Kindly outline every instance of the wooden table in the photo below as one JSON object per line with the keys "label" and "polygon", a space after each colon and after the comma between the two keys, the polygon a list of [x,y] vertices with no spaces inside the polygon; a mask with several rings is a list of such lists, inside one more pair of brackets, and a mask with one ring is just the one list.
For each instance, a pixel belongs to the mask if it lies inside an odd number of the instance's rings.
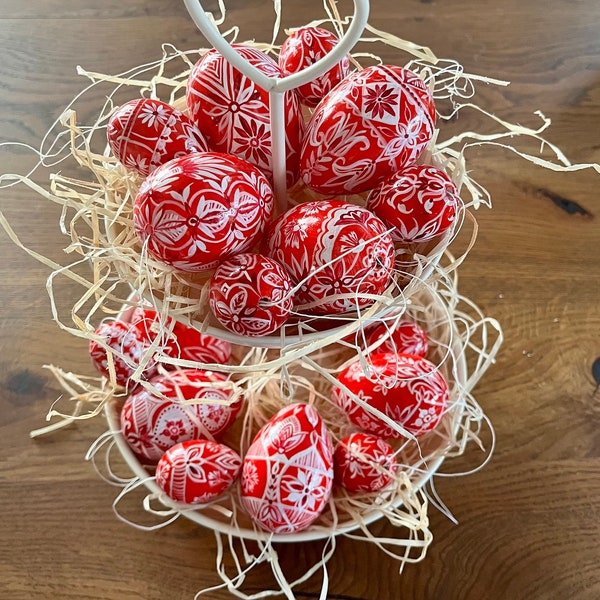
{"label": "wooden table", "polygon": [[[497,362],[476,388],[476,396],[495,426],[498,439],[494,457],[484,470],[465,478],[439,478],[436,489],[458,520],[457,526],[433,508],[429,512],[434,539],[426,559],[398,575],[396,563],[371,546],[342,539],[329,565],[330,599],[529,600],[563,599],[592,600],[600,597],[600,391],[595,397],[591,366],[600,353],[600,244],[598,174],[588,171],[553,174],[500,149],[481,149],[469,154],[469,168],[493,195],[494,207],[477,212],[480,234],[477,244],[460,270],[460,290],[503,324],[505,341]],[[76,425],[32,442],[28,431],[43,425],[46,411],[61,392],[43,364],[52,363],[74,372],[92,374],[84,342],[59,330],[52,320],[44,282],[50,272],[0,234],[1,426],[0,497],[1,508],[0,597],[7,600],[46,598],[166,600],[192,598],[197,590],[219,583],[213,567],[215,543],[212,533],[183,520],[161,530],[143,533],[116,520],[110,506],[118,490],[101,481],[83,455],[104,426],[101,420]],[[433,48],[437,56],[458,59],[468,71],[512,81],[510,88],[481,86],[480,103],[499,117],[531,126],[540,124],[533,112],[539,108],[554,121],[546,136],[574,162],[600,162],[600,11],[596,0],[572,2],[523,0],[456,2],[374,0],[371,21],[375,26]],[[85,82],[75,74],[76,64],[97,72],[117,73],[160,56],[160,44],[168,41],[185,50],[204,45],[180,1],[3,0],[0,12],[0,140],[38,145],[47,128]],[[1,191],[0,207],[27,247],[62,263],[67,240],[58,230],[59,209],[21,186]],[[272,24],[267,2],[231,2],[230,19],[242,27],[242,38],[267,39]],[[20,148],[2,148],[1,172],[27,172],[32,156]],[[321,552],[318,543],[281,548],[282,563],[291,569]],[[299,25],[320,12],[286,0],[286,24]],[[80,291],[75,284],[63,279],[56,284],[57,304],[64,313]],[[299,588],[297,598],[318,598],[319,582],[317,577]],[[480,458],[471,451],[447,468],[466,470]],[[476,128],[483,121],[473,113],[460,115],[459,128]],[[249,581],[254,591],[264,585],[260,574]],[[229,598],[229,593],[220,590],[206,597]]]}

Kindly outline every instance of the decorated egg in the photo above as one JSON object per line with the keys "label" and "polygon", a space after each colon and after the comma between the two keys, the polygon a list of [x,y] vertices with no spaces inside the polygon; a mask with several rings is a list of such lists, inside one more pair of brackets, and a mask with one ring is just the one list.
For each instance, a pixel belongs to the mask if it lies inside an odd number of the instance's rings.
{"label": "decorated egg", "polygon": [[313,407],[299,402],[285,407],[275,414],[259,431],[244,457],[241,479],[241,495],[243,506],[251,517],[261,528],[274,533],[293,533],[307,528],[321,513],[329,498],[333,480],[333,451],[330,436],[319,414]]}
{"label": "decorated egg", "polygon": [[394,261],[394,250],[393,243],[383,223],[369,211],[362,207],[338,200],[324,200],[299,204],[280,216],[269,230],[266,242],[267,254],[282,264],[290,275],[294,285],[302,284],[295,296],[295,304],[300,305],[311,304],[306,310],[316,314],[336,314],[367,306],[374,300],[366,294],[381,294],[390,283]]}
{"label": "decorated egg", "polygon": [[245,336],[261,336],[271,334],[284,324],[291,312],[293,301],[291,292],[292,286],[290,277],[280,264],[274,260],[260,254],[251,254],[247,253],[234,256],[221,263],[215,272],[210,283],[209,301],[212,312],[220,323],[230,331]]}
{"label": "decorated egg", "polygon": [[[272,178],[271,161],[271,128],[269,110],[270,103],[269,92],[257,85],[230,64],[223,56],[213,49],[204,54],[191,71],[188,81],[186,98],[190,117],[205,137],[211,149],[237,156],[259,167],[268,177]],[[297,180],[299,152],[304,127],[304,123],[297,95],[293,92],[287,92],[284,97],[285,115],[287,182],[289,187]],[[269,77],[277,78],[283,75],[276,62],[263,52],[255,48],[234,44],[233,48],[252,65]]]}
{"label": "decorated egg", "polygon": [[369,493],[380,491],[392,482],[392,476],[396,473],[397,465],[394,450],[390,444],[380,437],[368,433],[356,432],[345,437],[337,445],[334,454],[334,480],[349,491]]}
{"label": "decorated egg", "polygon": [[[160,317],[155,310],[145,307],[136,307],[131,316],[131,324],[141,330],[143,334],[152,340],[163,331],[165,339],[162,347],[165,354],[178,359],[187,360],[210,364],[228,364],[231,354],[231,344],[225,340],[203,333],[192,327],[178,321],[174,322],[169,318],[161,327]],[[164,364],[165,368],[171,368],[170,364]]]}
{"label": "decorated egg", "polygon": [[[435,365],[422,357],[391,353],[382,353],[369,355],[366,360],[367,372],[363,369],[363,363],[358,358],[339,374],[338,381],[354,395],[374,409],[400,426],[414,436],[419,436],[435,428],[440,421],[447,407],[448,397],[448,386],[443,376]],[[399,438],[403,435],[395,428],[383,421],[379,416],[368,411],[357,403],[353,398],[336,385],[332,391],[332,400],[345,411],[351,421],[364,431],[385,438]]]}
{"label": "decorated egg", "polygon": [[178,502],[188,504],[200,504],[208,502],[218,497],[229,488],[239,475],[242,462],[238,454],[227,446],[216,442],[202,439],[181,442],[169,448],[160,459],[156,467],[155,477],[157,485],[172,499]]}
{"label": "decorated egg", "polygon": [[247,251],[257,242],[270,218],[273,208],[273,194],[269,182],[258,169],[247,162],[228,155],[210,152],[193,154],[175,159],[156,169],[141,185],[134,204],[134,225],[140,239],[154,258],[181,271],[204,271],[215,267],[217,263],[231,255]]}
{"label": "decorated egg", "polygon": [[370,190],[385,178],[417,160],[432,138],[435,124],[435,108],[432,97],[422,80],[409,70],[397,66],[377,65],[352,73],[326,95],[316,108],[308,124],[301,149],[300,174],[307,186],[324,195],[352,194]]}
{"label": "decorated egg", "polygon": [[[281,69],[285,75],[299,72],[326,56],[338,44],[339,40],[332,32],[319,27],[307,26],[294,31],[283,43],[280,50],[278,61]],[[296,90],[304,104],[310,107],[315,107],[324,96],[349,74],[350,69],[349,60],[347,56],[322,75],[306,84],[299,86]]]}
{"label": "decorated egg", "polygon": [[156,168],[174,158],[194,152],[203,152],[209,150],[206,142],[197,127],[180,111],[162,101],[143,98],[124,103],[111,115],[107,127],[107,136],[109,145],[116,158],[126,167],[136,171],[145,177]]}
{"label": "decorated egg", "polygon": [[381,323],[367,333],[366,341],[368,346],[372,345],[382,338],[384,338],[380,345],[376,347],[374,351],[378,353],[389,352],[415,355],[425,357],[428,351],[428,338],[427,334],[423,328],[413,321],[407,319],[403,319],[398,322],[388,323]]}
{"label": "decorated egg", "polygon": [[233,422],[241,407],[241,401],[232,398],[232,388],[226,384],[226,378],[222,374],[208,371],[183,369],[165,376],[159,375],[149,381],[150,388],[139,387],[127,399],[121,412],[121,426],[125,439],[132,450],[148,459],[157,461],[167,449],[179,442],[202,438],[218,438]]}
{"label": "decorated egg", "polygon": [[[89,353],[94,367],[104,376],[110,379],[110,372],[108,362],[108,352],[111,351],[115,375],[115,383],[120,386],[127,387],[131,377],[145,357],[150,344],[147,339],[140,331],[128,324],[118,321],[107,321],[99,326],[95,331],[95,336],[102,339],[108,347],[109,351],[96,339],[91,339],[89,343]],[[152,377],[156,371],[156,362],[150,357],[143,372],[143,378]]]}
{"label": "decorated egg", "polygon": [[407,243],[429,241],[443,234],[451,228],[455,221],[461,202],[456,186],[443,170],[427,165],[412,165],[391,175],[370,192],[366,206],[375,213],[388,227],[393,228],[391,234],[394,240]]}

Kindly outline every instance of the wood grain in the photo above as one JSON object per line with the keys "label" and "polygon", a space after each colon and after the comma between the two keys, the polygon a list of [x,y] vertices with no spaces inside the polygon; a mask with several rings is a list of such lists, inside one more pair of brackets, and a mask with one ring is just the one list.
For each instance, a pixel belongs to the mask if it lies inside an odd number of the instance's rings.
{"label": "wood grain", "polygon": [[[600,391],[595,397],[591,366],[600,353],[600,208],[597,176],[587,171],[560,175],[539,169],[508,152],[483,147],[469,152],[469,168],[493,195],[494,208],[478,210],[479,240],[460,272],[460,290],[502,323],[506,340],[498,360],[475,391],[494,425],[498,439],[494,457],[486,469],[465,478],[439,477],[435,487],[460,523],[456,526],[433,508],[430,515],[434,541],[425,560],[398,573],[396,563],[368,545],[341,538],[329,567],[330,599],[521,600],[594,600],[600,596]],[[53,324],[44,283],[50,272],[0,234],[0,449],[0,507],[3,517],[0,550],[0,597],[9,600],[56,598],[67,600],[169,600],[192,598],[199,589],[219,583],[213,565],[216,544],[212,533],[182,520],[161,530],[143,533],[116,520],[110,507],[117,491],[102,481],[83,458],[90,442],[105,429],[101,421],[82,424],[32,442],[27,432],[42,425],[49,406],[62,393],[42,365],[52,362],[74,372],[91,373],[85,345]],[[523,0],[457,2],[380,0],[372,3],[372,25],[431,47],[438,56],[457,59],[467,70],[511,81],[511,87],[479,86],[480,103],[500,117],[534,126],[538,108],[554,121],[547,135],[575,162],[600,162],[600,15],[596,0],[571,2]],[[36,145],[70,99],[86,84],[76,74],[77,64],[92,71],[117,73],[158,57],[165,41],[184,49],[204,45],[180,1],[3,0],[0,18],[0,140]],[[60,263],[67,240],[58,231],[59,209],[20,187],[1,191],[0,207],[26,245]],[[229,1],[231,21],[242,26],[241,38],[268,39],[272,21],[268,1]],[[319,557],[323,548],[317,543],[279,547],[284,567],[292,574]],[[284,1],[284,23],[296,26],[321,13],[317,3]],[[33,159],[24,149],[2,147],[1,172],[26,172]],[[57,298],[63,315],[78,292],[76,283],[60,280]],[[450,133],[483,124],[479,115],[466,112],[447,126]],[[444,466],[450,473],[468,470],[481,458],[476,451]],[[266,569],[248,577],[247,589],[258,591],[274,583]],[[320,584],[317,577],[298,589],[297,598],[318,598]],[[206,596],[218,600],[232,597],[224,590]],[[140,517],[134,502],[123,507]],[[387,536],[394,528],[378,525]],[[400,60],[392,51],[385,60]],[[91,100],[82,109],[93,113]],[[348,13],[349,1],[339,5]]]}

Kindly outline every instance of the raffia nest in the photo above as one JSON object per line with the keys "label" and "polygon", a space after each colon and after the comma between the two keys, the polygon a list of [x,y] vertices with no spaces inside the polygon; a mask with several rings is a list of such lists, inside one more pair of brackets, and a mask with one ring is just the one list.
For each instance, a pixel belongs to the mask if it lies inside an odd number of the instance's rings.
{"label": "raffia nest", "polygon": [[[507,85],[495,79],[467,74],[455,61],[438,59],[430,50],[368,26],[358,47],[369,49],[351,55],[355,68],[381,62],[374,52],[382,44],[397,50],[398,63],[418,73],[430,88],[438,105],[440,127],[421,161],[443,167],[460,189],[465,208],[453,232],[434,244],[397,250],[397,271],[392,286],[366,310],[327,321],[299,315],[293,325],[266,339],[241,338],[221,331],[206,308],[206,283],[211,273],[191,274],[177,272],[142,254],[142,249],[133,227],[132,206],[142,179],[119,164],[106,150],[106,124],[113,109],[123,101],[146,95],[185,109],[185,85],[192,66],[205,50],[180,51],[166,44],[160,59],[116,76],[80,71],[92,83],[67,107],[36,152],[45,168],[75,161],[82,175],[76,178],[52,173],[47,189],[34,183],[29,176],[9,174],[0,179],[2,188],[21,183],[63,208],[59,229],[70,238],[65,251],[77,259],[63,267],[26,248],[1,213],[0,222],[13,241],[52,269],[47,285],[56,324],[87,342],[101,319],[114,316],[148,300],[158,305],[164,323],[169,316],[234,342],[234,360],[228,365],[207,365],[160,356],[164,363],[182,367],[213,368],[230,374],[230,385],[245,398],[245,409],[224,441],[243,454],[257,430],[274,412],[293,399],[317,405],[336,442],[348,432],[348,426],[328,397],[336,375],[355,357],[365,358],[364,329],[371,323],[406,315],[427,329],[431,343],[430,357],[450,383],[451,401],[439,427],[419,439],[406,439],[396,444],[399,471],[392,486],[382,494],[355,496],[336,490],[321,518],[305,532],[286,536],[268,535],[255,528],[244,514],[236,489],[200,509],[176,505],[162,494],[152,478],[127,447],[119,430],[118,409],[126,394],[110,380],[80,376],[53,366],[49,367],[67,393],[69,406],[53,406],[47,417],[56,421],[31,435],[46,433],[79,419],[89,419],[105,411],[110,430],[93,444],[87,458],[109,457],[115,445],[135,475],[123,478],[106,468],[103,476],[123,488],[114,504],[118,515],[125,496],[143,489],[145,510],[162,518],[160,526],[181,515],[214,529],[218,544],[217,571],[225,587],[241,598],[258,598],[273,594],[273,589],[248,596],[241,589],[245,573],[253,565],[268,561],[278,583],[275,591],[293,599],[292,588],[323,567],[334,551],[336,535],[352,536],[375,544],[399,560],[400,568],[423,557],[432,537],[428,527],[427,508],[431,500],[440,507],[431,480],[446,458],[461,455],[469,443],[479,446],[482,428],[491,426],[471,392],[495,357],[502,339],[499,324],[458,293],[456,270],[473,244],[477,227],[470,211],[491,203],[488,192],[467,174],[464,155],[467,148],[490,143],[510,150],[543,167],[566,171],[598,165],[571,165],[558,149],[540,137],[551,122],[540,113],[541,125],[536,130],[507,123],[482,109],[472,100],[477,84]],[[273,546],[276,541],[326,539],[322,559],[295,582],[286,581]],[[498,128],[494,133],[479,134],[470,130],[445,139],[443,122],[464,109],[477,110]],[[80,284],[82,292],[73,305],[68,324],[54,301],[53,283],[61,275]],[[522,152],[503,140],[521,136],[537,139],[554,154],[557,163]],[[79,123],[77,109],[83,95],[98,100],[99,113],[86,124]],[[341,36],[347,23],[326,0],[326,19],[312,24],[330,27]],[[395,527],[385,539],[370,533],[369,524],[384,517]],[[223,564],[223,540],[227,540],[236,558],[237,571],[228,574]],[[467,245],[455,257],[451,244],[464,227],[470,228]],[[258,553],[236,548],[235,538],[258,541]],[[295,202],[313,199],[311,193],[299,184],[291,191]],[[274,54],[277,45],[243,42]],[[227,32],[230,41],[238,41],[235,27]],[[148,355],[161,354],[161,348],[152,346]],[[140,378],[144,360],[133,378]]]}

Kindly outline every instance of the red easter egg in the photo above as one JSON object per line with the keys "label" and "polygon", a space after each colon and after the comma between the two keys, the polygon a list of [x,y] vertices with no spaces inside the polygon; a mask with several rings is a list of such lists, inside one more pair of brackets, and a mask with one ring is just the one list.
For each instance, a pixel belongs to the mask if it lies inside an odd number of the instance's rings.
{"label": "red easter egg", "polygon": [[[278,60],[281,69],[285,75],[299,72],[329,54],[340,40],[331,32],[319,27],[307,26],[294,31],[283,43],[280,50]],[[296,90],[304,104],[310,107],[315,107],[326,94],[348,75],[350,70],[349,60],[347,56],[322,75],[306,84],[299,86]]]}
{"label": "red easter egg", "polygon": [[[297,305],[319,302],[307,310],[315,314],[337,314],[368,306],[373,300],[364,294],[381,294],[390,283],[394,261],[394,250],[393,243],[383,223],[369,211],[362,207],[338,200],[324,200],[300,204],[292,208],[278,218],[268,232],[266,242],[267,254],[282,264],[289,274],[294,285],[302,283],[294,298]],[[347,297],[332,297],[344,293]]]}
{"label": "red easter egg", "polygon": [[[257,85],[230,64],[223,56],[213,49],[204,54],[191,71],[187,86],[187,101],[190,117],[205,137],[211,149],[237,156],[259,167],[271,179],[271,128],[269,110],[270,103],[269,92]],[[286,92],[284,97],[285,115],[287,182],[289,187],[297,180],[299,152],[304,127],[304,123],[297,95],[293,92]],[[258,49],[235,44],[233,48],[252,65],[269,77],[278,78],[283,76],[281,69],[268,55]]]}
{"label": "red easter egg", "polygon": [[[435,428],[440,421],[447,407],[448,395],[448,386],[443,376],[434,364],[421,357],[391,353],[371,354],[366,358],[368,373],[364,372],[362,363],[358,358],[339,374],[338,381],[353,394],[415,436],[419,436]],[[332,400],[344,410],[352,422],[364,431],[386,438],[398,438],[403,437],[398,431],[375,415],[360,406],[348,395],[338,387],[332,389]]]}
{"label": "red easter egg", "polygon": [[[95,331],[95,335],[103,339],[107,346],[113,350],[112,354],[117,385],[127,387],[130,379],[142,360],[150,345],[148,339],[137,329],[128,324],[117,321],[107,321],[99,326]],[[105,378],[110,378],[107,351],[97,340],[91,339],[89,343],[89,353],[94,366]],[[143,372],[144,379],[152,377],[156,371],[156,362],[151,358]],[[122,358],[113,352],[123,353]]]}
{"label": "red easter egg", "polygon": [[245,336],[261,336],[271,334],[284,324],[290,315],[293,303],[291,292],[292,286],[289,276],[282,266],[274,260],[259,254],[239,254],[221,263],[215,272],[210,283],[209,301],[212,312],[220,323],[230,331]]}
{"label": "red easter egg", "polygon": [[200,504],[208,502],[218,497],[230,487],[238,476],[241,468],[242,461],[237,453],[225,445],[207,440],[189,440],[175,445],[168,449],[158,462],[155,475],[157,484],[169,497],[177,502],[188,504]]}
{"label": "red easter egg", "polygon": [[143,98],[124,103],[111,115],[107,127],[107,136],[109,145],[116,158],[128,168],[136,171],[145,177],[159,166],[174,158],[194,152],[204,152],[209,149],[203,136],[196,126],[180,111],[162,101]]}
{"label": "red easter egg", "polygon": [[380,437],[367,433],[357,432],[343,438],[336,447],[334,454],[334,473],[335,481],[351,492],[357,492],[370,493],[379,491],[389,485],[392,481],[391,475],[395,474],[397,466],[394,450],[390,444]]}
{"label": "red easter egg", "polygon": [[391,352],[398,354],[409,354],[417,356],[426,357],[428,350],[428,337],[423,328],[413,321],[407,319],[403,319],[398,322],[382,323],[378,325],[367,333],[366,342],[369,347],[382,338],[386,339],[374,350],[378,353]]}
{"label": "red easter egg", "polygon": [[[132,450],[150,460],[158,460],[166,450],[177,443],[188,440],[213,437],[217,438],[224,433],[233,422],[241,407],[241,401],[233,401],[230,388],[220,385],[227,380],[223,374],[203,370],[183,369],[164,376],[156,376],[148,382],[157,392],[139,386],[127,399],[121,413],[121,426],[125,439]],[[188,404],[183,401],[198,401]]]}
{"label": "red easter egg", "polygon": [[241,495],[243,506],[254,521],[263,529],[277,533],[293,533],[307,528],[320,514],[328,501],[333,481],[333,451],[330,436],[317,410],[305,404],[297,403],[285,407],[277,413],[261,428],[247,452],[243,462],[241,481]]}
{"label": "red easter egg", "polygon": [[[211,364],[228,364],[231,354],[231,344],[225,340],[203,333],[192,327],[178,321],[174,322],[169,317],[163,328],[165,337],[163,350],[166,355],[179,359]],[[161,333],[160,318],[155,310],[144,307],[136,307],[131,313],[131,322],[132,326],[140,328],[145,336],[152,340]],[[164,364],[165,368],[173,368],[168,364]]]}
{"label": "red easter egg", "polygon": [[401,67],[386,65],[377,65],[352,73],[326,95],[316,108],[308,124],[301,151],[300,174],[307,186],[320,193],[328,195],[341,195],[358,193],[371,189],[386,177],[417,160],[432,138],[435,124],[435,108],[431,94],[417,75]]}
{"label": "red easter egg", "polygon": [[256,167],[232,156],[212,152],[194,154],[175,159],[156,169],[141,185],[134,204],[134,223],[136,231],[150,254],[158,260],[179,270],[192,272],[213,269],[223,258],[250,250],[260,238],[273,210],[273,193],[267,180]]}
{"label": "red easter egg", "polygon": [[393,228],[391,234],[394,240],[407,243],[429,241],[443,234],[451,228],[455,221],[461,202],[456,186],[444,171],[430,165],[413,165],[391,175],[370,192],[366,206],[375,213],[388,227]]}

